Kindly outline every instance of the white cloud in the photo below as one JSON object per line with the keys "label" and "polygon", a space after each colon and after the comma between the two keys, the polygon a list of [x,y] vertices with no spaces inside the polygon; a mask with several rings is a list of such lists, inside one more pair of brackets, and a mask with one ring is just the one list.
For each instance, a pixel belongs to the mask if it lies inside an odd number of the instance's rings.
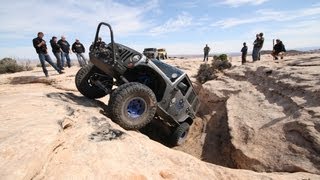
{"label": "white cloud", "polygon": [[190,1],[176,2],[175,3],[174,1],[172,5],[178,8],[194,8],[199,6],[200,0],[194,0]]}
{"label": "white cloud", "polygon": [[[70,43],[77,37],[86,45],[90,45],[94,35],[97,24],[102,21],[110,23],[112,26],[116,37],[123,37],[133,33],[146,31],[152,25],[148,18],[147,14],[154,10],[158,10],[159,0],[144,0],[139,3],[127,4],[122,4],[114,0],[98,0],[94,1],[86,0],[69,0],[43,1],[35,0],[21,1],[14,3],[8,0],[2,0],[0,11],[0,48],[5,50],[0,50],[0,57],[9,56],[13,56],[14,49],[20,50],[20,46],[27,46],[30,42],[31,49],[29,48],[33,54],[31,57],[37,57],[33,49],[32,51],[32,45],[31,40],[36,36],[37,32],[41,31],[45,33],[45,38],[48,42],[52,35],[60,37],[61,34],[66,35]],[[19,56],[26,56],[21,52],[16,50],[15,54],[19,54]]]}
{"label": "white cloud", "polygon": [[[117,43],[124,40],[128,46],[141,51],[146,47],[165,47],[170,54],[201,54],[204,44],[207,43],[211,46],[214,52],[238,52],[242,45],[243,40],[247,42],[250,48],[256,32],[264,32],[266,36],[265,49],[272,49],[272,38],[279,38],[283,40],[288,49],[310,46],[319,46],[320,38],[318,35],[320,32],[320,7],[319,3],[314,4],[308,8],[288,11],[277,11],[270,9],[263,9],[250,13],[250,15],[242,17],[240,16],[220,20],[208,26],[212,21],[212,15],[206,14],[191,16],[192,14],[175,12],[171,18],[161,23],[160,22],[165,16],[159,17],[159,13],[164,13],[163,4],[160,6],[160,0],[129,0],[129,3],[125,4],[121,1],[113,0],[71,0],[41,1],[37,0],[21,1],[18,4],[8,0],[2,0],[0,10],[0,21],[2,25],[0,27],[0,59],[5,56],[38,59],[31,41],[39,30],[45,32],[45,39],[48,41],[50,37],[54,35],[59,36],[63,34],[67,36],[68,40],[72,42],[74,38],[78,37],[85,46],[89,47],[92,41],[97,23],[101,21],[109,22],[113,27]],[[218,32],[225,31],[218,28],[212,28],[212,26],[216,26],[224,28],[230,28],[242,25],[249,25],[250,23],[254,26],[244,26],[246,32],[236,37],[227,37],[223,40],[217,41]],[[193,40],[179,43],[162,41],[163,35],[158,38],[155,36],[173,32],[184,32],[185,28],[194,32],[185,38]],[[226,0],[218,0],[226,5],[234,7],[245,5],[258,5],[267,1],[265,0],[242,0],[238,1]],[[196,0],[181,2],[181,7],[176,8],[191,8],[201,5],[202,1]],[[211,33],[207,39],[199,37],[198,40],[191,36],[202,34]],[[137,35],[142,38],[133,40],[128,37]],[[175,6],[179,3],[172,2],[171,6]],[[273,26],[275,22],[279,22],[277,26]],[[145,36],[147,40],[143,39]]]}
{"label": "white cloud", "polygon": [[320,25],[319,20],[308,20],[304,21],[299,21],[294,24],[288,25],[287,26],[275,31],[276,30],[271,30],[270,32],[270,36],[274,38],[276,38],[283,39],[284,43],[286,40],[290,45],[291,47],[295,48],[313,46],[319,46],[319,44],[320,38],[318,34],[320,33]]}
{"label": "white cloud", "polygon": [[[320,18],[312,19],[308,18],[302,19],[286,22],[282,22],[276,25],[269,22],[267,23],[260,23],[259,26],[249,26],[245,27],[247,31],[241,34],[233,40],[226,40],[218,42],[218,46],[222,51],[229,52],[238,52],[239,46],[241,47],[241,42],[246,42],[250,49],[252,49],[252,44],[255,38],[255,33],[263,32],[265,37],[265,44],[263,49],[268,50],[272,50],[272,39],[276,39],[278,38],[282,40],[285,44],[287,49],[296,49],[308,47],[320,47],[319,43],[320,41]],[[225,45],[228,44],[228,46]]]}
{"label": "white cloud", "polygon": [[120,35],[137,31],[144,29],[150,24],[143,19],[145,14],[151,10],[157,8],[158,4],[158,0],[146,1],[140,5],[132,6],[121,4],[115,1],[109,0],[101,1],[73,1],[75,0],[67,1],[62,0],[52,1],[42,1],[30,0],[28,1],[21,1],[13,5],[11,1],[3,2],[1,3],[0,18],[2,26],[0,26],[0,32],[3,36],[20,35],[18,34],[27,35],[34,34],[39,31],[50,32],[55,32],[61,34],[69,33],[80,30],[86,32],[87,32],[87,28],[94,28],[98,22],[103,21],[111,23],[116,31]]}
{"label": "white cloud", "polygon": [[223,4],[233,7],[238,7],[244,5],[250,4],[251,5],[259,5],[264,3],[270,0],[225,0],[222,2],[220,3]]}
{"label": "white cloud", "polygon": [[155,27],[150,30],[150,33],[153,35],[160,35],[165,33],[178,31],[181,30],[181,29],[192,25],[192,21],[193,19],[190,15],[186,13],[183,13],[174,18],[169,19],[169,20],[162,25],[158,26],[160,27]]}
{"label": "white cloud", "polygon": [[310,7],[312,8],[307,8],[294,11],[276,11],[268,9],[257,10],[255,14],[250,16],[251,17],[235,18],[229,18],[221,20],[218,21],[212,24],[212,26],[218,26],[224,28],[228,28],[241,25],[248,24],[264,22],[272,21],[274,22],[278,22],[289,21],[301,18],[316,16],[320,15],[320,7]]}
{"label": "white cloud", "polygon": [[220,27],[224,28],[228,28],[240,25],[252,23],[259,22],[261,21],[260,18],[250,19],[243,19],[231,18],[227,18],[229,19],[220,20],[212,24],[212,26]]}

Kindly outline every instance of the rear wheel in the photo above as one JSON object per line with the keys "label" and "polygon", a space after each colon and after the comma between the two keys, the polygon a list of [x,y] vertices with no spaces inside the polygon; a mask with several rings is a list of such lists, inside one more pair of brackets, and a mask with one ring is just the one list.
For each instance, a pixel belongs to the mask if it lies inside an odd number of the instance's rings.
{"label": "rear wheel", "polygon": [[132,82],[131,83],[127,83],[120,86],[113,92],[110,98],[109,103],[110,108],[112,113],[112,119],[122,127],[128,130],[137,130],[147,125],[153,119],[156,112],[157,106],[157,101],[155,96],[152,90],[148,87],[140,83]]}
{"label": "rear wheel", "polygon": [[187,122],[183,122],[185,123],[180,124],[175,130],[172,135],[171,140],[171,142],[173,146],[182,145],[186,140],[189,132],[190,126]]}
{"label": "rear wheel", "polygon": [[[99,79],[103,86],[111,90],[113,82],[113,78],[105,74],[95,66],[92,64],[88,64],[81,68],[77,73],[75,77],[75,83],[77,88],[82,95],[91,99],[99,98],[103,97],[107,95],[105,91],[94,84],[92,81],[93,78]],[[96,77],[94,76],[98,76],[98,74],[103,74],[103,76]]]}

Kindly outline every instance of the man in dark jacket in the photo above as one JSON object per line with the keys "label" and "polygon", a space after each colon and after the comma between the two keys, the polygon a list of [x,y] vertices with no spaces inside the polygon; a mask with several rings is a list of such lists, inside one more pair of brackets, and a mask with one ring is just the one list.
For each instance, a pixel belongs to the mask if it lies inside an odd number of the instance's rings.
{"label": "man in dark jacket", "polygon": [[48,53],[47,50],[47,48],[45,40],[43,38],[44,34],[41,32],[40,31],[37,35],[37,37],[33,39],[33,45],[39,57],[43,71],[46,77],[49,77],[49,75],[45,65],[45,61],[46,61],[60,74],[64,73],[52,62],[51,58]]}
{"label": "man in dark jacket", "polygon": [[76,40],[73,44],[72,46],[72,50],[75,54],[76,52],[76,55],[78,59],[79,65],[82,67],[86,65],[87,63],[86,59],[85,58],[83,53],[85,53],[85,48],[81,42],[80,44],[80,42],[77,38]]}
{"label": "man in dark jacket", "polygon": [[242,64],[246,63],[246,59],[248,47],[247,48],[245,41],[243,44],[243,48],[241,49],[242,55]]}
{"label": "man in dark jacket", "polygon": [[258,60],[260,60],[261,52],[262,46],[263,48],[264,40],[263,33],[258,33],[260,34],[256,34],[256,38],[253,44],[253,46],[252,57],[254,62]]}
{"label": "man in dark jacket", "polygon": [[276,43],[273,48],[273,51],[271,55],[273,56],[275,60],[278,60],[278,56],[282,57],[280,58],[283,59],[284,54],[286,51],[285,47],[281,40],[277,39],[276,42]]}
{"label": "man in dark jacket", "polygon": [[253,44],[252,56],[253,62],[257,61],[258,60],[259,52],[259,46],[258,48],[259,44],[258,46],[259,40],[259,34],[256,34],[256,38]]}
{"label": "man in dark jacket", "polygon": [[259,32],[259,36],[258,47],[259,47],[258,60],[260,60],[261,55],[261,51],[263,47],[264,43],[264,39],[263,35],[265,35],[261,32],[260,34]]}
{"label": "man in dark jacket", "polygon": [[51,40],[50,39],[51,48],[52,46],[52,51],[57,60],[57,65],[61,70],[65,70],[64,69],[62,65],[61,58],[61,53],[62,51],[60,46],[57,42],[57,37],[53,36]]}
{"label": "man in dark jacket", "polygon": [[60,46],[62,50],[61,54],[61,58],[62,66],[64,66],[65,59],[67,60],[67,64],[70,69],[71,65],[71,62],[69,54],[70,52],[70,45],[66,40],[65,36],[61,36],[61,38],[58,42],[58,43]]}
{"label": "man in dark jacket", "polygon": [[208,61],[209,54],[210,50],[210,48],[206,43],[206,46],[204,48],[204,57],[203,61]]}

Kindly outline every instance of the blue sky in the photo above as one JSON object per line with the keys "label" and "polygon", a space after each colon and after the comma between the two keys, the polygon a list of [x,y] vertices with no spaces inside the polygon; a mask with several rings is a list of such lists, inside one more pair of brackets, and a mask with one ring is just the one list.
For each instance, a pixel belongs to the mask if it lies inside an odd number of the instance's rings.
{"label": "blue sky", "polygon": [[[256,33],[264,32],[266,38],[264,49],[272,49],[272,38],[281,38],[288,49],[294,49],[308,47],[320,47],[320,2],[316,0],[200,0],[179,0],[175,1],[163,0],[59,0],[52,1],[38,0],[19,0],[15,1],[1,0],[0,13],[0,58],[7,57],[37,59],[37,55],[32,46],[32,40],[40,30],[46,34],[44,38],[48,43],[51,37],[65,35],[70,43],[74,42],[75,38],[79,38],[82,43],[88,48],[93,40],[96,27],[100,21],[108,22],[114,27],[115,41],[141,51],[146,47],[165,47],[169,54],[202,54],[203,46],[207,43],[215,53],[228,52],[239,52],[243,42],[247,42],[251,50]],[[104,39],[109,39],[105,34]]]}

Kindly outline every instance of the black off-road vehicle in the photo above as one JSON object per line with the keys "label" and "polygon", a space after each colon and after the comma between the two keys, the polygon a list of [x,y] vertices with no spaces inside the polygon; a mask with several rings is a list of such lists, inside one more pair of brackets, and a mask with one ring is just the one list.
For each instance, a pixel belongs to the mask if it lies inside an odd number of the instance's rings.
{"label": "black off-road vehicle", "polygon": [[[145,126],[153,120],[155,116],[164,121],[168,126],[172,128],[172,137],[171,141],[173,145],[179,145],[184,142],[188,134],[189,128],[192,123],[200,104],[198,98],[188,77],[183,71],[158,60],[154,59],[149,59],[140,53],[128,47],[114,42],[113,33],[112,29],[110,25],[102,22],[98,25],[97,30],[93,44],[89,53],[91,64],[81,68],[76,75],[75,80],[77,89],[85,96],[93,99],[102,97],[110,93],[109,105],[112,119],[122,127],[129,130],[137,130]],[[107,44],[98,40],[100,29],[104,25],[110,29],[111,42]],[[117,86],[117,88],[112,87]]]}

